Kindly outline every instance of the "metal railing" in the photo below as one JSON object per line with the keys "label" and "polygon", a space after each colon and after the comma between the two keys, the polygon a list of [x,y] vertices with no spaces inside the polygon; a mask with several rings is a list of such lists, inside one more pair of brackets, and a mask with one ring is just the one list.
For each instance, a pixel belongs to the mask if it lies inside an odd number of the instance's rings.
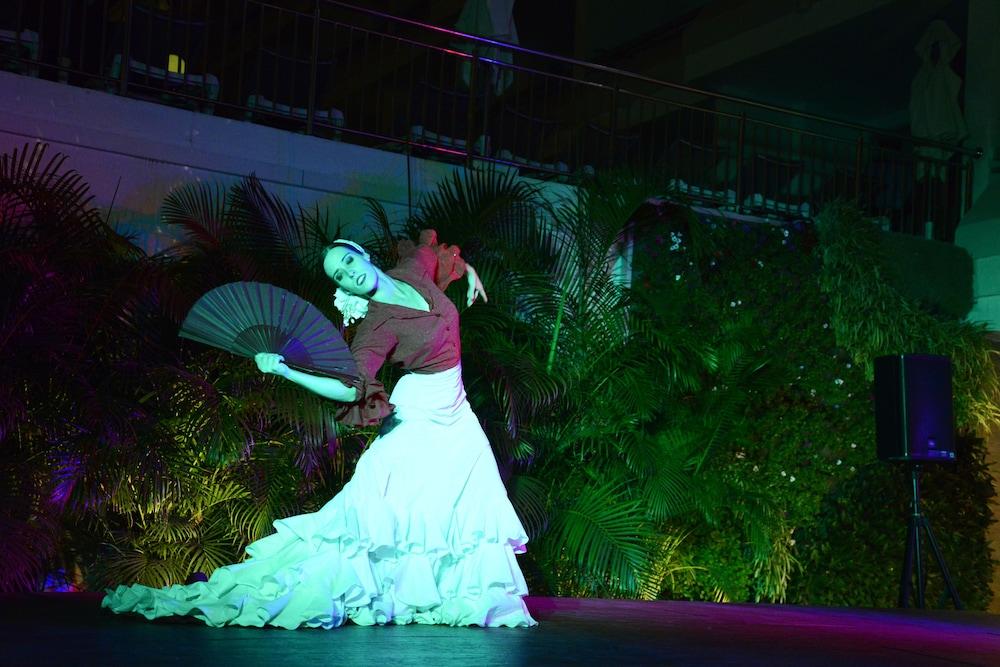
{"label": "metal railing", "polygon": [[507,164],[538,177],[572,181],[603,169],[636,168],[662,180],[664,189],[709,206],[766,216],[808,217],[836,197],[854,201],[889,229],[924,235],[932,224],[934,238],[949,240],[970,200],[974,150],[939,144],[712,93],[632,73],[501,43],[331,0],[9,0],[0,11],[0,66],[9,70],[339,140],[447,160]]}

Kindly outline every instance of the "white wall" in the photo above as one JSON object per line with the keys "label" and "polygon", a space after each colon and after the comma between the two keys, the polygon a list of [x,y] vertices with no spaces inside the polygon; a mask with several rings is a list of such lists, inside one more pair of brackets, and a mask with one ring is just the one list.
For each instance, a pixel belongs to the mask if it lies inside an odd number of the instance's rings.
{"label": "white wall", "polygon": [[975,173],[973,199],[977,199],[989,185],[991,166],[1000,164],[1000,88],[1000,46],[996,37],[1000,31],[1000,4],[994,0],[970,0],[969,5],[966,69],[964,80],[964,99],[965,113],[969,134],[966,145],[983,147],[984,158],[974,163]]}
{"label": "white wall", "polygon": [[[342,224],[348,235],[364,236],[366,196],[382,201],[394,223],[403,222],[410,206],[418,203],[420,196],[457,168],[453,165],[407,156],[400,152],[368,148],[208,115],[0,71],[0,153],[6,153],[29,142],[43,141],[50,144],[49,153],[64,152],[69,158],[65,166],[79,171],[90,185],[96,206],[111,210],[110,219],[121,229],[142,231],[150,240],[140,244],[154,250],[158,242],[158,210],[166,194],[183,184],[200,181],[229,184],[254,171],[268,189],[293,205],[327,208],[331,225]],[[548,184],[552,197],[567,193],[566,186]]]}
{"label": "white wall", "polygon": [[956,231],[955,244],[967,249],[973,257],[975,306],[969,316],[969,320],[985,322],[992,331],[1000,331],[1000,174],[995,173],[1000,167],[1000,86],[1000,46],[996,37],[1000,32],[1000,4],[995,0],[970,0],[969,11],[967,67],[965,81],[965,97],[966,117],[970,135],[966,143],[984,147],[985,157],[975,163],[974,204],[965,215]]}

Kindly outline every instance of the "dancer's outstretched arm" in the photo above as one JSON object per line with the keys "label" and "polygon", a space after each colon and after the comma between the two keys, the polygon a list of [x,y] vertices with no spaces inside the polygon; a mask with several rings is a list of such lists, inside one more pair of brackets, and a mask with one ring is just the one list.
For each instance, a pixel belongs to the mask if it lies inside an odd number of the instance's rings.
{"label": "dancer's outstretched arm", "polygon": [[281,376],[323,397],[336,401],[350,403],[358,400],[358,390],[334,378],[316,376],[290,368],[284,363],[282,355],[270,353],[258,353],[255,357],[255,361],[262,372],[276,374]]}

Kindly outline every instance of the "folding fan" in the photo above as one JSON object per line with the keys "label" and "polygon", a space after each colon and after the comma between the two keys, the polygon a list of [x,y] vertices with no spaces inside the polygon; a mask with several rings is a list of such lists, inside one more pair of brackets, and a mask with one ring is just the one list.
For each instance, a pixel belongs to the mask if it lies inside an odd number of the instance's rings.
{"label": "folding fan", "polygon": [[282,354],[285,365],[302,371],[352,381],[357,377],[356,363],[347,345],[335,327],[315,306],[286,290],[266,283],[243,281],[223,285],[210,291],[198,299],[184,320],[178,335],[250,358],[261,352]]}

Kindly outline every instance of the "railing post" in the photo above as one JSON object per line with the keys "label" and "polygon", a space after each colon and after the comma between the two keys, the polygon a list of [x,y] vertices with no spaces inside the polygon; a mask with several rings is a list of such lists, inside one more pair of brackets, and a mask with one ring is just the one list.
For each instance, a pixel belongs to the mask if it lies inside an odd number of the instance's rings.
{"label": "railing post", "polygon": [[736,163],[737,172],[736,179],[736,198],[735,205],[737,211],[742,211],[743,191],[743,167],[745,143],[746,125],[746,112],[741,112],[738,131]]}
{"label": "railing post", "polygon": [[855,166],[855,173],[854,194],[856,202],[860,205],[861,173],[864,144],[864,136],[860,135],[856,143]]}
{"label": "railing post", "polygon": [[608,164],[609,168],[615,167],[615,143],[616,137],[617,115],[619,86],[616,78],[614,86],[612,90],[611,107],[609,133],[609,159]]}
{"label": "railing post", "polygon": [[133,16],[133,0],[128,0],[125,5],[124,28],[124,36],[119,75],[119,83],[120,87],[119,94],[126,95],[128,82],[128,75],[130,67],[131,35],[131,28]]}
{"label": "railing post", "polygon": [[467,106],[467,116],[466,120],[467,124],[466,141],[466,165],[467,169],[471,169],[473,164],[473,124],[475,117],[476,84],[477,78],[476,74],[479,64],[479,59],[474,47],[471,59],[468,89],[469,91],[469,102]]}
{"label": "railing post", "polygon": [[306,131],[307,135],[312,135],[315,117],[316,99],[316,80],[318,69],[318,46],[321,9],[320,0],[315,0],[314,4],[312,38],[310,62],[310,81],[307,114],[307,122]]}
{"label": "railing post", "polygon": [[974,178],[974,163],[963,156],[962,161],[965,179],[964,190],[965,190],[959,213],[959,222],[967,210],[972,207]]}

